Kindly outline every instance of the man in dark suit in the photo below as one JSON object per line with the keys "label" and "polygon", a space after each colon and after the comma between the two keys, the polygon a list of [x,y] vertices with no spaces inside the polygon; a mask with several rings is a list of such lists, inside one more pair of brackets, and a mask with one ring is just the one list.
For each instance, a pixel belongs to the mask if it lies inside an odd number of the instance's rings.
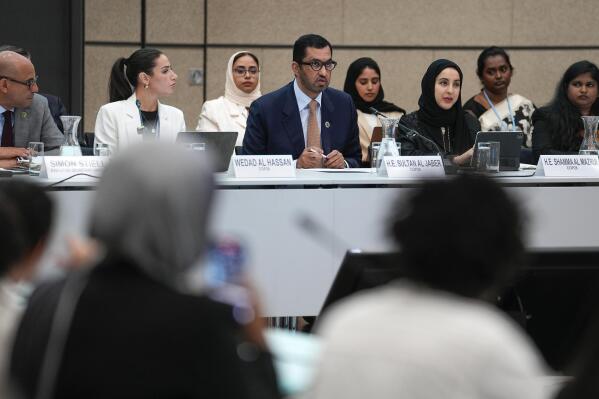
{"label": "man in dark suit", "polygon": [[[7,156],[9,161],[16,163],[16,157],[23,156],[22,152],[29,142],[43,142],[48,150],[58,151],[58,147],[63,143],[64,139],[62,134],[52,119],[46,98],[36,94],[39,90],[34,67],[28,58],[11,51],[2,51],[0,55],[0,117],[1,137],[0,160]],[[0,166],[11,166],[0,162]]]}
{"label": "man in dark suit", "polygon": [[328,87],[331,79],[331,72],[337,64],[332,58],[332,46],[324,37],[313,34],[301,36],[294,44],[292,70],[296,79],[280,89],[265,95],[253,102],[250,108],[243,144],[243,154],[251,155],[274,154],[291,154],[297,161],[297,168],[334,168],[359,167],[361,154],[356,112],[352,99],[348,94]]}

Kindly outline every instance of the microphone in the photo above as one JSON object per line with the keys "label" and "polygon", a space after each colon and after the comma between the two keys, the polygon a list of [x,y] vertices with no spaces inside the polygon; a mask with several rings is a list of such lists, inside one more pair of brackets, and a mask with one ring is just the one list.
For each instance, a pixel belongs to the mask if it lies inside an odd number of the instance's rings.
{"label": "microphone", "polygon": [[[418,137],[432,144],[437,151],[439,156],[440,154],[443,158],[443,153],[435,142],[417,131],[412,129],[398,121],[398,127],[403,128],[404,132],[405,132],[407,137],[410,138]],[[378,116],[388,119],[388,117],[373,107],[368,108]]]}
{"label": "microphone", "polygon": [[310,215],[303,212],[297,215],[296,221],[298,225],[305,233],[311,237],[328,251],[331,252],[331,248],[330,248],[324,244],[328,238],[333,241],[334,247],[343,248],[347,251],[354,253],[358,253],[362,250],[353,248],[333,230],[329,229]]}

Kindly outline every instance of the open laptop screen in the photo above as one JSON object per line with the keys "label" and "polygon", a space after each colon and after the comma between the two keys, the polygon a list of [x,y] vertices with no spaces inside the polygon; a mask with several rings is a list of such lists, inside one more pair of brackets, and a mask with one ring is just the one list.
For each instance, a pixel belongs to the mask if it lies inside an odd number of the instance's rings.
{"label": "open laptop screen", "polygon": [[203,144],[203,148],[211,152],[215,159],[215,163],[214,167],[216,172],[222,172],[227,171],[232,154],[233,154],[238,133],[236,132],[211,132],[189,131],[185,131],[183,132],[179,132],[176,141],[180,143],[196,144],[197,145]]}

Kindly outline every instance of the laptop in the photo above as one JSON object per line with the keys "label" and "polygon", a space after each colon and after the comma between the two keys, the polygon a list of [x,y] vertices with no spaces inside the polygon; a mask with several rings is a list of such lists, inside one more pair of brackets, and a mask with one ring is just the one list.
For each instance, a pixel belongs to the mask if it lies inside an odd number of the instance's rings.
{"label": "laptop", "polygon": [[521,146],[523,141],[523,132],[519,131],[503,131],[481,132],[483,131],[477,133],[477,134],[474,146],[475,151],[471,161],[471,166],[476,166],[477,159],[478,155],[476,150],[478,147],[478,143],[489,142],[495,141],[500,143],[500,151],[499,171],[519,171]]}
{"label": "laptop", "polygon": [[211,152],[215,158],[215,172],[224,172],[228,170],[230,160],[235,148],[238,132],[210,132],[190,131],[178,132],[176,141],[179,143],[196,144],[204,144],[205,149]]}

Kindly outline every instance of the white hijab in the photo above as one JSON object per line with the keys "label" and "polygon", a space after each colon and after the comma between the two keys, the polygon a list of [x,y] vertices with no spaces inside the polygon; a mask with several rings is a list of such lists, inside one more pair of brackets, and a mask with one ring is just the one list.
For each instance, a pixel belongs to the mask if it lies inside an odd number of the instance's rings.
{"label": "white hijab", "polygon": [[252,102],[261,96],[260,87],[260,71],[257,76],[258,83],[255,89],[249,94],[244,92],[236,86],[233,77],[233,73],[232,69],[235,57],[241,53],[249,53],[246,51],[240,51],[233,54],[229,59],[226,71],[225,94],[224,96],[229,100],[244,107],[249,107]]}
{"label": "white hijab", "polygon": [[91,216],[91,235],[103,244],[109,256],[113,254],[130,260],[145,274],[175,289],[185,290],[186,277],[190,271],[200,265],[206,247],[207,237],[207,225],[211,207],[214,185],[208,154],[186,151],[174,144],[145,142],[126,149],[113,158],[105,169],[97,190]]}

